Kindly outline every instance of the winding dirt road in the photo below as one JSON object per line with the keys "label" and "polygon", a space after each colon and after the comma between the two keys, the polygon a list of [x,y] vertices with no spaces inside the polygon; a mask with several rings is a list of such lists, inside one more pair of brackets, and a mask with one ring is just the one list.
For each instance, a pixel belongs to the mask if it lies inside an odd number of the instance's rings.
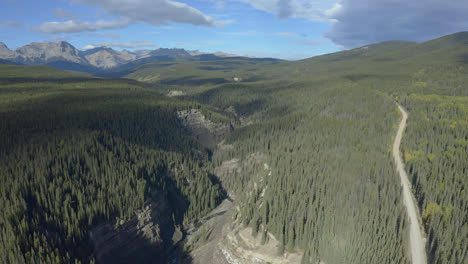
{"label": "winding dirt road", "polygon": [[413,264],[427,264],[427,259],[425,249],[425,239],[421,230],[418,219],[418,211],[413,199],[411,191],[411,186],[404,168],[404,164],[400,156],[400,146],[403,133],[405,129],[408,115],[404,108],[399,105],[397,105],[402,115],[402,119],[399,125],[398,131],[393,146],[393,154],[397,167],[403,189],[404,203],[406,207],[409,218],[410,240],[410,249],[412,261]]}

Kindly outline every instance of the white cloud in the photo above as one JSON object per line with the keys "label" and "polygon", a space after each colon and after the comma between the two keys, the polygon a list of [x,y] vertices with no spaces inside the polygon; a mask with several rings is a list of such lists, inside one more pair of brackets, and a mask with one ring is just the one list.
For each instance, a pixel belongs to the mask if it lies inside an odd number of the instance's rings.
{"label": "white cloud", "polygon": [[154,44],[144,40],[138,40],[134,41],[129,42],[131,43],[111,42],[106,42],[96,43],[88,46],[98,47],[103,46],[109,47],[113,47],[125,49],[133,49],[149,47],[156,47],[158,46]]}
{"label": "white cloud", "polygon": [[200,11],[184,3],[168,0],[74,0],[77,2],[99,7],[111,15],[113,15],[127,18],[135,23],[140,22],[152,25],[162,25],[175,22],[178,23],[186,23],[195,25],[212,26],[221,26],[220,22],[216,21],[212,18],[204,14]]}
{"label": "white cloud", "polygon": [[88,36],[95,36],[107,38],[114,39],[120,39],[120,35],[116,33],[97,33],[91,32],[93,33],[88,33]]}
{"label": "white cloud", "polygon": [[327,44],[331,44],[331,41],[328,39],[324,38],[320,38],[318,39],[303,39],[290,42],[293,44],[309,46],[315,46]]}
{"label": "white cloud", "polygon": [[91,49],[96,48],[95,46],[91,45],[87,45],[82,48],[83,51]]}
{"label": "white cloud", "polygon": [[292,32],[276,32],[278,33],[274,33],[273,36],[285,37],[294,38],[299,36],[296,33]]}
{"label": "white cloud", "polygon": [[58,22],[57,21],[47,22],[33,28],[33,30],[45,33],[55,34],[62,33],[72,33],[86,31],[93,31],[107,29],[123,28],[136,23],[143,23],[156,26],[165,25],[172,23],[185,23],[195,25],[218,27],[224,27],[224,21],[218,21],[204,14],[200,11],[184,3],[168,0],[73,0],[73,3],[79,3],[98,7],[106,14],[118,18],[110,21],[101,20],[96,22],[89,22],[70,19],[75,17],[72,13],[60,8],[55,9],[56,16],[60,18],[68,18],[71,20]]}
{"label": "white cloud", "polygon": [[164,25],[159,27],[160,29],[169,30],[173,30],[177,29],[177,27]]}
{"label": "white cloud", "polygon": [[68,19],[72,19],[77,17],[78,16],[68,11],[61,8],[56,8],[55,7],[54,12],[55,17],[60,18]]}
{"label": "white cloud", "polygon": [[[328,18],[338,16],[343,9],[343,6],[339,3],[335,3],[333,7],[325,11],[324,13]],[[333,19],[332,21],[334,21]]]}
{"label": "white cloud", "polygon": [[225,6],[225,0],[200,0],[202,1],[215,3],[215,6],[218,8],[224,8]]}
{"label": "white cloud", "polygon": [[68,41],[72,38],[69,36],[55,36],[51,38],[46,40],[46,42],[55,42]]}
{"label": "white cloud", "polygon": [[23,23],[15,21],[10,20],[7,20],[0,22],[0,28],[19,28],[23,26]]}
{"label": "white cloud", "polygon": [[87,31],[94,31],[106,29],[113,29],[122,28],[127,26],[131,23],[127,20],[123,20],[105,21],[101,20],[94,22],[85,22],[77,20],[70,20],[62,22],[46,22],[32,29],[39,32],[52,34],[63,33],[73,33]]}
{"label": "white cloud", "polygon": [[236,23],[236,20],[232,19],[228,19],[226,20],[220,20],[219,22],[221,25],[221,27],[225,27],[223,26],[228,25]]}
{"label": "white cloud", "polygon": [[328,22],[327,10],[331,9],[340,0],[229,0],[234,1],[246,3],[250,5],[254,8],[260,10],[277,15],[280,18],[286,18],[290,17],[297,18],[301,18],[317,22]]}

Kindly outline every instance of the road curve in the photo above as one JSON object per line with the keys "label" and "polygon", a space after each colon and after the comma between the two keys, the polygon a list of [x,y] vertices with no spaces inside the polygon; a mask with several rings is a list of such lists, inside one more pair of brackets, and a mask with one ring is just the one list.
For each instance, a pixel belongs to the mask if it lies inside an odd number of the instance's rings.
{"label": "road curve", "polygon": [[400,148],[402,136],[405,129],[408,115],[404,108],[397,104],[402,115],[402,119],[399,125],[398,131],[393,146],[393,155],[397,166],[397,170],[400,176],[401,182],[403,189],[403,197],[409,218],[410,242],[410,249],[412,261],[413,264],[427,264],[427,259],[425,249],[425,239],[421,230],[418,219],[418,211],[411,192],[411,185],[408,179],[407,173],[405,171],[403,162],[400,155]]}

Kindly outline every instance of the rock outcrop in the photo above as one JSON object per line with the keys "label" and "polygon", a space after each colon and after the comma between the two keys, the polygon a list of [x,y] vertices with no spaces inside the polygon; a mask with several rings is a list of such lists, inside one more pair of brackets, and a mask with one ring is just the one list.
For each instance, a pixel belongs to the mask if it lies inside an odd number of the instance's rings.
{"label": "rock outcrop", "polygon": [[19,55],[14,51],[10,50],[4,43],[0,42],[0,58],[7,60],[10,59],[14,59]]}
{"label": "rock outcrop", "polygon": [[[228,193],[229,197],[220,204],[217,208],[201,219],[187,232],[186,247],[190,249],[189,254],[190,258],[181,260],[181,264],[276,264],[301,263],[303,252],[297,249],[293,252],[285,252],[279,256],[281,244],[275,236],[268,232],[264,226],[260,226],[258,233],[254,238],[251,227],[246,227],[241,221],[241,212],[239,207],[235,200],[236,196]],[[266,163],[265,156],[261,153],[254,153],[242,161],[236,158],[225,161],[217,167],[213,169],[213,172],[222,182],[233,173],[243,173],[251,175],[252,181],[242,190],[248,193],[254,190],[263,197],[267,188],[263,179],[265,175],[271,175],[271,170],[270,165]],[[260,170],[254,168],[264,168]]]}
{"label": "rock outcrop", "polygon": [[224,257],[229,264],[237,263],[238,264],[278,264],[301,263],[302,253],[296,252],[291,253],[287,252],[281,255],[278,255],[278,249],[280,246],[280,242],[272,235],[268,233],[267,241],[262,246],[261,239],[262,235],[258,233],[257,237],[253,237],[251,227],[244,228],[239,225],[234,225],[232,230],[226,231],[227,233],[224,240],[218,245],[218,248],[222,253]]}
{"label": "rock outcrop", "polygon": [[114,50],[110,48],[101,47],[96,48],[84,51],[83,54],[89,63],[94,66],[100,68],[104,68],[104,69],[116,67],[134,60],[138,57],[134,54],[126,50],[119,52]]}
{"label": "rock outcrop", "polygon": [[90,239],[93,243],[94,247],[94,257],[97,263],[152,263],[166,263],[174,244],[178,242],[182,237],[181,231],[174,228],[172,216],[172,211],[163,195],[159,195],[158,197],[154,197],[145,204],[144,208],[136,211],[131,219],[125,220],[118,220],[112,224],[101,224],[92,229],[90,233]]}
{"label": "rock outcrop", "polygon": [[187,111],[180,111],[176,113],[183,127],[194,137],[203,145],[207,147],[213,147],[224,139],[233,129],[232,125],[229,124],[215,123],[205,117],[198,109],[192,109]]}
{"label": "rock outcrop", "polygon": [[48,42],[50,43],[32,43],[28,45],[22,47],[16,50],[17,55],[18,53],[17,61],[26,64],[45,64],[49,62],[61,60],[78,64],[88,65],[87,60],[81,55],[79,50],[74,47],[70,44],[64,41],[57,43]]}
{"label": "rock outcrop", "polygon": [[252,237],[252,231],[250,227],[243,227],[243,225],[236,222],[233,218],[237,209],[235,204],[229,200],[226,200],[209,214],[200,220],[200,225],[187,236],[186,243],[192,249],[189,253],[190,258],[186,259],[181,259],[178,263],[185,264],[278,264],[301,263],[302,256],[302,252],[286,252],[282,255],[278,255],[278,250],[280,243],[272,234],[268,233],[265,235],[269,238],[262,244],[262,234],[259,233],[256,237]]}

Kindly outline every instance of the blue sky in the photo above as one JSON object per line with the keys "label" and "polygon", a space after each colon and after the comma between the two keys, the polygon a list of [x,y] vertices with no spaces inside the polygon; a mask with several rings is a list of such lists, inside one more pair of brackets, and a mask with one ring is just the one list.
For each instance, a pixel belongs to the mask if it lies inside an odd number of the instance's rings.
{"label": "blue sky", "polygon": [[58,41],[65,40],[81,50],[86,47],[106,45],[117,49],[129,49],[182,48],[207,52],[221,51],[234,54],[262,57],[275,57],[287,59],[299,59],[382,41],[396,39],[402,40],[423,41],[456,32],[468,30],[468,1],[454,0],[449,3],[439,0],[177,0],[0,0],[0,41],[5,43],[9,48],[14,49],[31,42]]}

